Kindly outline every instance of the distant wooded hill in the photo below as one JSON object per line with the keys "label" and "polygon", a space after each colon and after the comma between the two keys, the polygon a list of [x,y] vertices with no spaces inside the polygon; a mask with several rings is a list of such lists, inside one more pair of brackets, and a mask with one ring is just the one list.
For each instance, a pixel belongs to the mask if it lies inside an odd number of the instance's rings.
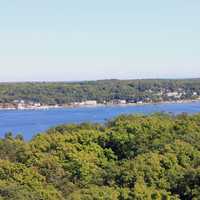
{"label": "distant wooded hill", "polygon": [[39,102],[45,104],[64,104],[72,102],[79,102],[87,100],[97,100],[98,103],[101,103],[105,101],[110,101],[114,99],[136,100],[146,100],[150,98],[154,101],[161,100],[169,100],[169,96],[167,94],[171,92],[176,92],[181,94],[179,99],[188,99],[194,96],[200,96],[200,79],[167,80],[157,80],[105,80],[93,81],[75,82],[71,83],[67,82],[45,82],[37,83],[39,82],[29,83],[0,83],[0,103],[10,103],[16,100],[23,100],[28,101]]}

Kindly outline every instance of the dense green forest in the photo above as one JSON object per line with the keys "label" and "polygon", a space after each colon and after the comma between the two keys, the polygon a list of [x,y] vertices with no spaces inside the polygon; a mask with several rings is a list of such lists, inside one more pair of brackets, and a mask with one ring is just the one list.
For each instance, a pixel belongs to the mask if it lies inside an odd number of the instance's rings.
{"label": "dense green forest", "polygon": [[[187,80],[110,80],[90,81],[69,83],[65,82],[55,83],[1,83],[0,86],[0,102],[5,103],[10,103],[15,100],[21,100],[39,102],[43,104],[63,104],[73,102],[78,102],[86,100],[96,100],[100,103],[105,101],[109,101],[115,99],[125,99],[144,100],[149,98],[155,101],[160,99],[161,96],[163,100],[168,100],[166,93],[171,92],[177,91],[183,95],[179,98],[186,99],[190,99],[195,91],[196,95],[200,95],[200,79],[189,79]],[[161,92],[163,92],[162,96],[157,95]]]}
{"label": "dense green forest", "polygon": [[14,137],[11,133],[6,134],[4,138],[0,140],[0,199],[3,200],[135,200],[183,200],[200,199],[200,114],[189,116],[185,114],[174,116],[159,113],[148,116],[131,115],[129,116],[120,116],[108,122],[104,125],[95,124],[63,125],[50,129],[45,133],[37,135],[30,141],[24,141],[20,135]]}

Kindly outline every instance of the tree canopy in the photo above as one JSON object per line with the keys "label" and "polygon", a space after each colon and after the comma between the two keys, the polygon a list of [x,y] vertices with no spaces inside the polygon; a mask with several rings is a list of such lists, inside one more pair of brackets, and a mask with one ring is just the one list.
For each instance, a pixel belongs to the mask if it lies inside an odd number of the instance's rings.
{"label": "tree canopy", "polygon": [[123,115],[116,118],[103,125],[97,124],[87,124],[89,123],[63,125],[51,128],[44,133],[37,135],[29,141],[24,141],[21,135],[15,137],[11,134],[7,134],[0,141],[0,200],[103,200],[178,200],[198,200],[200,195],[200,114],[190,115],[183,114],[175,116],[159,113],[148,115]]}

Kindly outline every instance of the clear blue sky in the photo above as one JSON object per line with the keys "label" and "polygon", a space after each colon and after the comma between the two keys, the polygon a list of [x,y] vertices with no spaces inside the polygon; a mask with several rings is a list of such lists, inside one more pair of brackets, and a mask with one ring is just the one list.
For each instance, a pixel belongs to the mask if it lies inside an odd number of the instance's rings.
{"label": "clear blue sky", "polygon": [[0,11],[0,81],[61,81],[84,80],[118,78],[122,79],[131,78],[173,78],[200,77],[200,0],[169,0],[165,1],[157,0],[103,0],[99,1],[91,0],[36,0],[32,1],[24,0],[6,0],[1,2]]}

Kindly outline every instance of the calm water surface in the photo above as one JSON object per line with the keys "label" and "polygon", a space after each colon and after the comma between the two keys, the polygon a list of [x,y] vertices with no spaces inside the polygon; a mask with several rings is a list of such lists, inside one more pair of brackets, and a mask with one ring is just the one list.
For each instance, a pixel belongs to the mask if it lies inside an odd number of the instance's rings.
{"label": "calm water surface", "polygon": [[65,123],[70,123],[93,122],[97,122],[102,123],[118,115],[123,114],[132,114],[136,113],[149,114],[155,112],[166,112],[176,114],[186,112],[190,114],[200,112],[200,102],[195,102],[191,103],[175,104],[176,103],[168,104],[147,105],[129,106],[114,106],[86,108],[74,108],[62,109],[40,110],[25,110],[17,111],[19,110],[6,111],[0,110],[0,137],[3,137],[5,133],[10,131],[15,134],[19,133],[23,134],[25,139],[30,139],[36,134],[40,132],[44,131],[50,127]]}

